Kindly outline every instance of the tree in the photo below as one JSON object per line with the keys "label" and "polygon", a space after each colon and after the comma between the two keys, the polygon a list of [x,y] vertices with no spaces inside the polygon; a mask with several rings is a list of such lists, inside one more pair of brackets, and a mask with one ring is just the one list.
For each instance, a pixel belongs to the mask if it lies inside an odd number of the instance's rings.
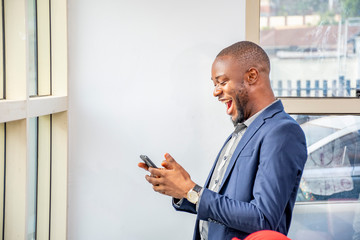
{"label": "tree", "polygon": [[301,0],[303,1],[297,0],[298,1],[290,0],[272,0],[272,4],[275,8],[275,15],[307,15],[326,11],[328,8],[328,0]]}
{"label": "tree", "polygon": [[342,10],[342,16],[343,18],[356,17],[360,17],[360,0],[341,0]]}

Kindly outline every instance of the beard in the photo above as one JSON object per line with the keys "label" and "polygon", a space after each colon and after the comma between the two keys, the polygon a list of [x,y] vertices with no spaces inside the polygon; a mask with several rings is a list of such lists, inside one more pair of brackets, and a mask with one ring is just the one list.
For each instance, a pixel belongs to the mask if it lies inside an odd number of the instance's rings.
{"label": "beard", "polygon": [[[236,94],[235,102],[237,111],[237,115],[235,119],[231,119],[234,125],[235,126],[240,123],[242,123],[246,120],[244,111],[245,107],[248,103],[248,93],[245,89],[241,89],[237,95]],[[241,101],[240,99],[241,97]]]}

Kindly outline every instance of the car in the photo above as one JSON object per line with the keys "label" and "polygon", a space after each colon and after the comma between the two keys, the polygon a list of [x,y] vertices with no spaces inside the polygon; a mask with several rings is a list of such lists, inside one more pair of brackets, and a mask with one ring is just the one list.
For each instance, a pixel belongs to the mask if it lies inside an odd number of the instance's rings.
{"label": "car", "polygon": [[300,124],[306,135],[308,147],[308,157],[299,187],[298,193],[293,215],[292,224],[289,233],[289,237],[294,240],[323,239],[357,239],[357,234],[360,240],[360,203],[359,199],[360,189],[360,116],[305,116],[301,115],[294,117]]}

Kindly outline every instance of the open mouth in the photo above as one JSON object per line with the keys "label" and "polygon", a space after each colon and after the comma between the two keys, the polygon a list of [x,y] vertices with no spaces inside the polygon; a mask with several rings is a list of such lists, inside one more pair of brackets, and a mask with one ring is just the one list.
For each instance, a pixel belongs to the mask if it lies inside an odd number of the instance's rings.
{"label": "open mouth", "polygon": [[231,115],[232,109],[233,104],[232,106],[232,100],[230,100],[226,102],[227,110],[227,114]]}

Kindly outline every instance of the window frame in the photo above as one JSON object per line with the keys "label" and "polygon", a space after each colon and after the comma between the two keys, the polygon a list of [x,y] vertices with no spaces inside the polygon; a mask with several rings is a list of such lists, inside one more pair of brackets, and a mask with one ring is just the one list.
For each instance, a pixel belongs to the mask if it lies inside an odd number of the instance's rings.
{"label": "window frame", "polygon": [[45,0],[38,1],[38,4],[44,4],[41,14],[48,17],[48,24],[45,25],[43,34],[49,35],[41,38],[51,39],[49,44],[42,44],[42,54],[48,55],[50,59],[46,60],[45,65],[40,63],[38,67],[45,69],[45,76],[39,83],[40,95],[44,89],[44,94],[50,96],[29,96],[29,90],[30,78],[28,73],[29,61],[28,0],[3,0],[4,12],[4,57],[6,77],[4,83],[6,94],[5,98],[0,100],[0,123],[5,123],[6,127],[4,133],[5,137],[6,167],[5,173],[0,173],[0,177],[6,175],[5,190],[5,219],[4,228],[1,232],[3,239],[27,239],[28,220],[27,215],[27,191],[30,187],[27,175],[30,153],[29,119],[35,117],[49,116],[50,120],[46,120],[51,127],[40,127],[38,132],[39,136],[52,136],[43,139],[49,147],[45,154],[51,154],[50,186],[51,201],[48,211],[51,213],[48,220],[37,225],[37,229],[53,240],[65,240],[67,231],[67,182],[68,150],[68,81],[67,20],[67,0],[61,0],[57,1]]}

